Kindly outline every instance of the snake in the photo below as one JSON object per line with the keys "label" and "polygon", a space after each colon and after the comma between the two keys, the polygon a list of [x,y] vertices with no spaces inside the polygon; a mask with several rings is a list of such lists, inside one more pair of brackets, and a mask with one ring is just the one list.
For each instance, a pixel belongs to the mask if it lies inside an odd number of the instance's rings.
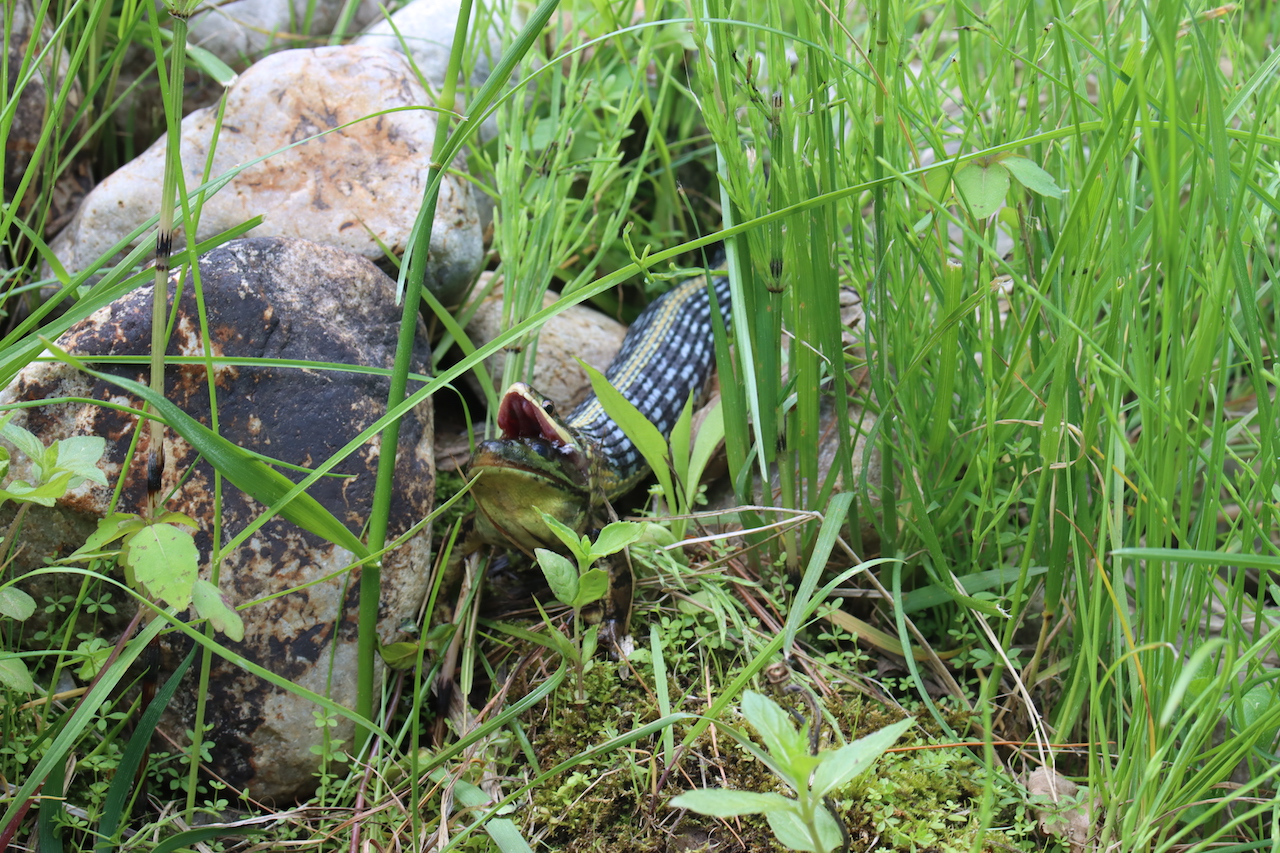
{"label": "snake", "polygon": [[[650,473],[645,458],[593,393],[563,418],[553,402],[524,382],[516,382],[503,393],[496,418],[500,436],[476,444],[468,470],[477,511],[474,524],[482,542],[515,548],[532,557],[538,547],[564,553],[564,547],[537,510],[545,512],[580,535],[588,531],[607,505],[632,489]],[[683,281],[652,302],[631,325],[604,378],[667,438],[690,398],[700,403],[715,363],[712,317],[714,303],[729,328],[730,288],[725,276],[701,276]],[[611,570],[613,599],[627,603],[614,605],[614,612],[630,610],[630,576]],[[605,620],[627,619],[625,612],[610,616],[607,600]]]}

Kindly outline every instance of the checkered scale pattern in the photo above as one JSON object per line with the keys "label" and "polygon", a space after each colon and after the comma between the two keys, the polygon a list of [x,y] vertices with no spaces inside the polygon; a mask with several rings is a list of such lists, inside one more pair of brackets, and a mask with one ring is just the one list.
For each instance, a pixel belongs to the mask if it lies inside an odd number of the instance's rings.
{"label": "checkered scale pattern", "polygon": [[[705,277],[699,277],[682,283],[650,304],[630,327],[620,352],[605,374],[610,384],[621,392],[665,436],[669,435],[689,395],[701,396],[714,365],[714,342],[710,316],[712,308]],[[594,394],[570,413],[567,424],[592,442],[612,476],[605,486],[609,498],[615,498],[632,486],[647,472],[647,466],[636,447],[604,410]],[[727,328],[730,324],[730,288],[728,278],[716,277],[711,282]]]}

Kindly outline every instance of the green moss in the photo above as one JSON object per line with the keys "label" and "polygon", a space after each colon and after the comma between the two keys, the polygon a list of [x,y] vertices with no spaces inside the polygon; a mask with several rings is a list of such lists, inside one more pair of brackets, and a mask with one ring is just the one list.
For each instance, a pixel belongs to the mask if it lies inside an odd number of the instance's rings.
{"label": "green moss", "polygon": [[[660,735],[580,764],[531,792],[521,823],[526,837],[539,839],[546,849],[578,853],[708,849],[782,851],[762,815],[726,821],[672,811],[666,804],[673,795],[695,787],[718,787],[792,794],[768,768],[714,727],[702,733],[668,775]],[[899,745],[927,747],[886,754],[869,773],[837,792],[832,802],[838,817],[849,829],[855,850],[878,838],[878,849],[900,851],[971,851],[986,776],[980,762],[963,748],[928,748],[924,741]],[[638,678],[627,665],[595,660],[586,674],[587,702],[575,703],[571,685],[563,685],[546,704],[527,713],[522,722],[540,768],[546,769],[659,717],[650,675],[640,663]],[[1034,824],[1011,786],[996,778],[998,829],[988,829],[981,850],[1027,849]],[[837,695],[827,702],[826,711],[848,739],[858,738],[901,718],[900,713],[856,695]],[[703,713],[706,701],[696,689],[680,695],[680,683],[694,673],[678,669],[667,684],[678,710]],[[678,745],[692,723],[677,726],[673,735]],[[824,725],[824,748],[832,743],[829,726]],[[963,729],[966,720],[958,716],[949,723]],[[724,722],[738,725],[732,715]]]}

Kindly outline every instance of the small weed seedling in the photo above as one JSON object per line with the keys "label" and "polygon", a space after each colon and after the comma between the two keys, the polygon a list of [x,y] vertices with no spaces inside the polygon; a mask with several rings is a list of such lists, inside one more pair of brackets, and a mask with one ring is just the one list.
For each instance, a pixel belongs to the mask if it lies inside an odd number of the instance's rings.
{"label": "small weed seedling", "polygon": [[[87,480],[106,485],[105,477],[95,463],[104,453],[105,439],[94,436],[74,436],[55,441],[46,447],[30,432],[12,423],[10,414],[0,421],[0,434],[31,461],[32,484],[16,478],[0,490],[0,504],[9,499],[23,505],[19,512],[25,512],[26,506],[32,504],[49,507],[69,490],[77,487]],[[17,653],[0,652],[0,686],[25,693],[34,692],[35,686],[26,664]],[[31,616],[35,609],[35,602],[31,597],[10,584],[0,585],[0,617],[21,621]],[[0,446],[0,478],[7,476],[10,466],[10,454],[7,448]]]}
{"label": "small weed seedling", "polygon": [[790,716],[775,701],[749,690],[743,695],[742,714],[762,737],[767,749],[762,750],[743,733],[722,723],[716,725],[767,766],[797,793],[794,799],[779,794],[723,789],[697,789],[674,797],[669,805],[720,818],[763,813],[779,843],[793,850],[827,853],[844,844],[844,832],[822,799],[864,772],[915,722],[910,717],[838,748],[811,752],[808,724],[798,729]]}
{"label": "small weed seedling", "polygon": [[618,553],[637,541],[645,532],[645,525],[631,522],[614,522],[603,528],[594,543],[586,535],[580,536],[561,522],[539,510],[546,524],[562,542],[576,561],[576,566],[568,558],[547,549],[536,549],[535,555],[551,589],[557,600],[573,609],[573,640],[570,654],[577,668],[578,694],[582,698],[583,661],[594,653],[597,626],[592,626],[584,637],[581,631],[581,612],[583,608],[603,598],[609,590],[609,574],[593,565],[599,560]]}

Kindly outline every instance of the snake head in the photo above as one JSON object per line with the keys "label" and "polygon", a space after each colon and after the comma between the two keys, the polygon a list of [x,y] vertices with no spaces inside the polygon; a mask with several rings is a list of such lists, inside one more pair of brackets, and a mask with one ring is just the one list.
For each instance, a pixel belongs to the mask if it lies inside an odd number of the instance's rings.
{"label": "snake head", "polygon": [[590,459],[581,439],[556,413],[554,403],[525,383],[517,382],[512,385],[503,396],[499,409],[497,420],[502,440],[519,440],[532,439],[546,442],[560,454],[562,464],[573,468],[585,477],[589,471]]}

